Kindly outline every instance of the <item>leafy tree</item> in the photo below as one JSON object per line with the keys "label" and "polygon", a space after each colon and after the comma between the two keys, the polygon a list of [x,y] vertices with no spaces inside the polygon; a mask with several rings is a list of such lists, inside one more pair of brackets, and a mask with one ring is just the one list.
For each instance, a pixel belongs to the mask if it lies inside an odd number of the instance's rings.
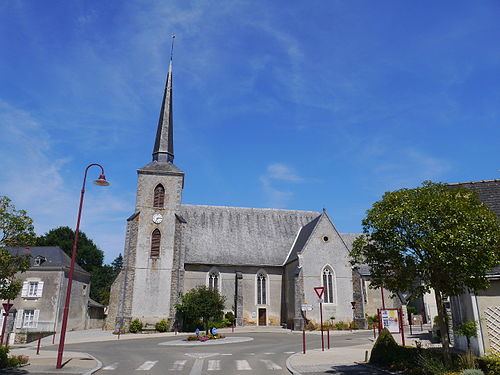
{"label": "leafy tree", "polygon": [[5,196],[0,196],[0,299],[15,299],[22,287],[21,280],[14,280],[14,275],[18,272],[24,272],[30,267],[29,256],[18,256],[12,255],[3,247],[14,247],[29,246],[33,244],[35,240],[33,221],[27,214],[26,210],[17,210],[11,202],[11,199]]}
{"label": "leafy tree", "polygon": [[189,291],[181,297],[181,303],[176,305],[177,311],[183,316],[185,326],[190,326],[195,325],[201,320],[208,335],[208,322],[211,320],[221,320],[223,316],[223,312],[225,301],[225,297],[221,295],[216,289],[210,289],[205,286],[199,286]]}
{"label": "leafy tree", "polygon": [[351,254],[353,264],[366,263],[371,267],[372,287],[385,287],[393,292],[408,291],[415,298],[424,294],[433,288],[435,292],[445,357],[449,362],[450,356],[449,349],[448,328],[445,322],[445,311],[442,300],[444,296],[458,295],[468,288],[472,290],[479,290],[487,287],[488,281],[485,276],[490,270],[500,262],[500,225],[498,217],[479,201],[477,194],[461,187],[453,188],[443,184],[425,181],[421,187],[385,193],[381,200],[373,204],[362,223],[364,234],[355,240]]}
{"label": "leafy tree", "polygon": [[114,272],[115,272],[115,276],[119,273],[123,266],[123,258],[121,254],[121,252],[113,261],[111,264],[112,267]]}
{"label": "leafy tree", "polygon": [[119,254],[110,265],[104,265],[100,267],[95,267],[91,274],[91,284],[90,297],[94,300],[104,305],[108,305],[109,303],[110,289],[113,282],[122,268],[123,260],[122,256],[123,255]]}
{"label": "leafy tree", "polygon": [[[92,272],[95,267],[101,267],[103,262],[104,256],[103,251],[98,248],[92,240],[87,237],[85,233],[80,231],[78,238],[78,244],[76,256],[76,263],[88,272]],[[74,230],[66,226],[53,229],[36,239],[37,246],[58,246],[67,254],[71,257],[75,233]]]}
{"label": "leafy tree", "polygon": [[27,214],[26,210],[17,210],[11,202],[11,199],[5,196],[0,196],[0,247],[6,247],[29,246],[34,244],[35,237],[33,221]]}
{"label": "leafy tree", "polygon": [[462,323],[459,327],[455,329],[455,333],[462,336],[465,336],[467,340],[467,344],[468,352],[470,352],[470,341],[472,337],[477,337],[477,332],[478,328],[475,322],[473,321],[469,321]]}

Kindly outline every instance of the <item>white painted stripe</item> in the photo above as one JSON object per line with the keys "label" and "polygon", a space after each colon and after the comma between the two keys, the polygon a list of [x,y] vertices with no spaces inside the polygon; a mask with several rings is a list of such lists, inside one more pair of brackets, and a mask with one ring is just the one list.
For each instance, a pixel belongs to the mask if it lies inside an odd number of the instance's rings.
{"label": "white painted stripe", "polygon": [[102,368],[102,370],[115,370],[117,368],[118,362],[114,362],[116,363],[113,363]]}
{"label": "white painted stripe", "polygon": [[210,371],[217,371],[221,369],[220,366],[220,360],[209,360],[207,370]]}
{"label": "white painted stripe", "polygon": [[280,370],[283,368],[281,367],[273,362],[274,361],[262,359],[260,360],[266,365],[267,369],[272,370]]}
{"label": "white painted stripe", "polygon": [[288,352],[284,352],[284,354],[294,354],[295,352],[290,351]]}
{"label": "white painted stripe", "polygon": [[187,360],[176,360],[173,365],[169,370],[172,371],[182,371],[185,364],[186,364]]}
{"label": "white painted stripe", "polygon": [[248,362],[249,361],[243,360],[236,360],[237,370],[251,370],[251,368]]}
{"label": "white painted stripe", "polygon": [[224,353],[220,355],[224,356],[230,356],[233,354],[231,353]]}
{"label": "white painted stripe", "polygon": [[201,375],[202,373],[203,364],[204,360],[202,359],[196,359],[194,364],[189,374],[190,375]]}
{"label": "white painted stripe", "polygon": [[136,371],[146,371],[151,369],[158,361],[145,361],[142,365],[137,368]]}
{"label": "white painted stripe", "polygon": [[276,353],[263,353],[266,355],[273,355]]}

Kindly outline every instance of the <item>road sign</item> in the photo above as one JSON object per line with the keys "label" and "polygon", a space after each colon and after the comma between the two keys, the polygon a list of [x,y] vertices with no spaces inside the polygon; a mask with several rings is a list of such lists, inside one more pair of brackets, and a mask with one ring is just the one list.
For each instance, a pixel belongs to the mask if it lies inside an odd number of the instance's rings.
{"label": "road sign", "polygon": [[304,311],[311,311],[313,310],[313,306],[306,303],[302,304],[301,310]]}
{"label": "road sign", "polygon": [[314,289],[318,297],[318,298],[322,298],[322,296],[324,292],[325,287],[314,287]]}

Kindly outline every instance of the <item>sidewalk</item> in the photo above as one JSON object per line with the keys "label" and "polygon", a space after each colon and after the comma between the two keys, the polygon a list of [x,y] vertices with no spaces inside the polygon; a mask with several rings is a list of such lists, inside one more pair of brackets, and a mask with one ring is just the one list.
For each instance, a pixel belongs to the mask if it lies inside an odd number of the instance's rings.
{"label": "sidewalk", "polygon": [[[79,374],[90,375],[92,374],[101,368],[102,364],[98,359],[87,353],[65,351],[63,355],[63,366],[61,370],[56,370],[57,351],[40,350],[39,356],[36,353],[36,348],[30,348],[13,348],[10,350],[10,354],[15,355],[24,355],[29,357],[29,365],[21,368],[21,369],[11,371],[10,373],[21,373],[19,370],[31,373],[64,374]],[[4,370],[3,374],[9,374],[8,370]]]}
{"label": "sidewalk", "polygon": [[[372,337],[368,339],[366,344],[348,347],[336,347],[322,351],[321,349],[307,350],[305,355],[302,352],[291,355],[288,359],[286,363],[288,370],[294,375],[299,375],[309,373],[320,373],[331,374],[335,372],[358,373],[365,373],[359,368],[367,365],[375,339]],[[409,346],[415,346],[416,341],[420,341],[425,347],[433,346],[429,340],[429,336],[428,332],[416,331],[412,336],[405,332],[405,344]],[[330,331],[335,335],[341,335],[351,333],[348,331]],[[402,341],[400,334],[393,334],[394,339],[401,345]],[[378,373],[371,365],[372,370],[366,369],[369,373]],[[320,332],[308,332],[308,334],[320,334]],[[354,331],[354,333],[362,331]]]}

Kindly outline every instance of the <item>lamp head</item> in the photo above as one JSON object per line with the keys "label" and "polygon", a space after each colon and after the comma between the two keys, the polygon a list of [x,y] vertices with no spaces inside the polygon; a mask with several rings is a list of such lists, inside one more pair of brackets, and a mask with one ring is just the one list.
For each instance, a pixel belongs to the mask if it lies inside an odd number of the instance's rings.
{"label": "lamp head", "polygon": [[98,179],[93,182],[95,184],[101,186],[109,186],[110,184],[106,179],[105,175],[103,174],[101,174]]}

